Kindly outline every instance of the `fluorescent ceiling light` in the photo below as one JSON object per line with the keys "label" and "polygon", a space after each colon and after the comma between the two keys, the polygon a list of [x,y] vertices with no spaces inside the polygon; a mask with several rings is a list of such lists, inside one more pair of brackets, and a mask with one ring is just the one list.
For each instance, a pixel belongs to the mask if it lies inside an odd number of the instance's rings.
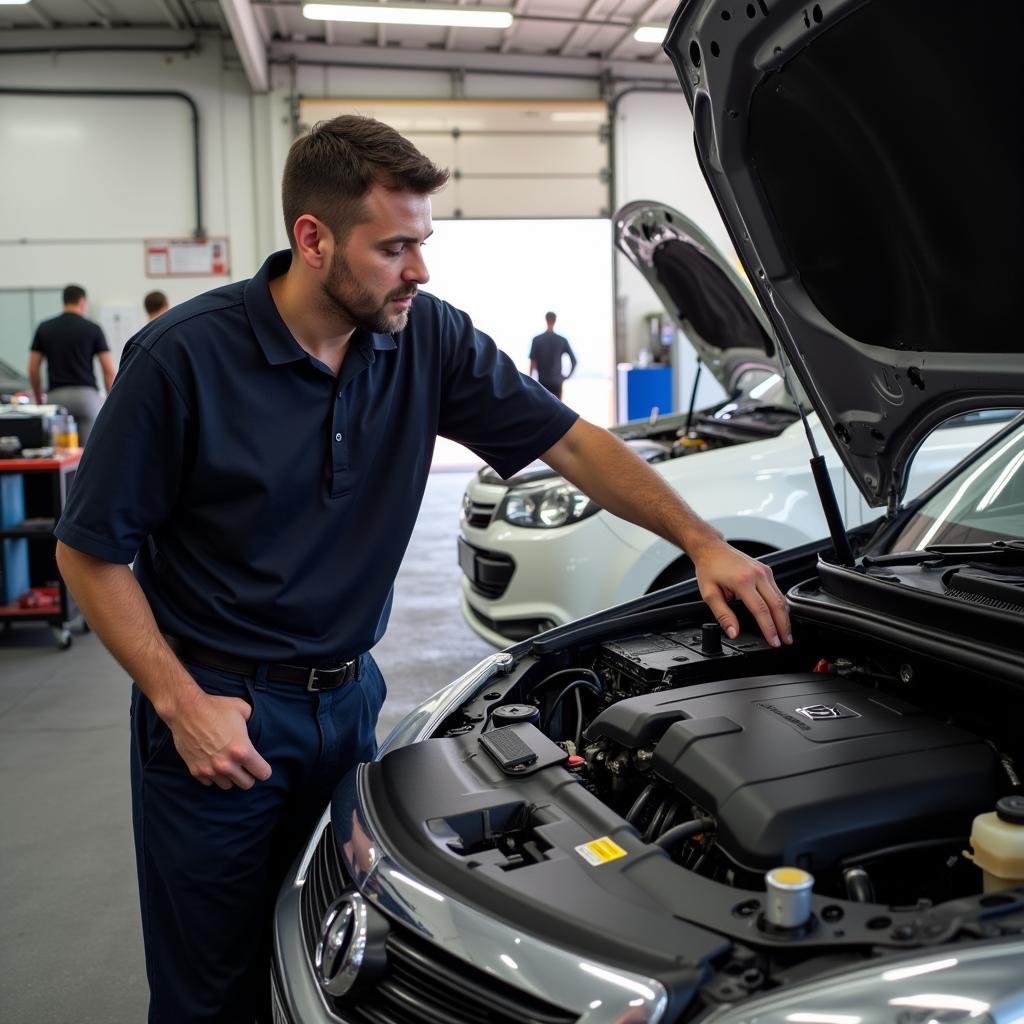
{"label": "fluorescent ceiling light", "polygon": [[644,43],[661,44],[664,40],[667,33],[667,25],[641,25],[634,33],[634,39],[638,42]]}
{"label": "fluorescent ceiling light", "polygon": [[513,21],[512,13],[506,10],[457,7],[413,6],[397,6],[390,4],[329,4],[311,3],[303,5],[303,15],[309,19],[378,24],[393,24],[502,29],[510,27]]}

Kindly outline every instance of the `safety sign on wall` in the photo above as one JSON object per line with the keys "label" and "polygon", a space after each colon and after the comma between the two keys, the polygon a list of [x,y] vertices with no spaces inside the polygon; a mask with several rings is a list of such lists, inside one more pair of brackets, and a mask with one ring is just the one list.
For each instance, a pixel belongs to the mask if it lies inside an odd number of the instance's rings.
{"label": "safety sign on wall", "polygon": [[229,274],[228,242],[226,238],[210,238],[206,239],[162,239],[145,241],[145,272],[147,277],[214,276]]}

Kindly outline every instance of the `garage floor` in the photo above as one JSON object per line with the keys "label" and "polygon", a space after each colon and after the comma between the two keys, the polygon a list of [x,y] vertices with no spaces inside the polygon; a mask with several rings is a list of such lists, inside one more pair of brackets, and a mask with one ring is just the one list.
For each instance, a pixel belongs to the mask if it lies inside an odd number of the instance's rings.
{"label": "garage floor", "polygon": [[[0,633],[0,921],[0,1019],[9,1024],[138,1024],[145,1019],[146,994],[132,850],[128,769],[128,679],[93,634],[77,635],[69,653],[55,652],[48,628],[23,626]],[[459,572],[454,551],[457,516],[468,473],[432,473],[419,520],[397,584],[395,604],[388,635],[374,651],[389,685],[389,698],[380,721],[380,735],[419,701],[493,651],[464,624],[458,610]]]}

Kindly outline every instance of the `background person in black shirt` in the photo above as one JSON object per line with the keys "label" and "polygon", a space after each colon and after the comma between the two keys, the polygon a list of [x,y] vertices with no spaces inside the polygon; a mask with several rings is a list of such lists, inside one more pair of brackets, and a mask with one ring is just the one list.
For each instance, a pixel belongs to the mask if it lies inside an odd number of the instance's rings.
{"label": "background person in black shirt", "polygon": [[[41,323],[37,328],[31,348],[29,362],[29,376],[36,401],[41,404],[46,396],[52,404],[64,406],[77,422],[80,445],[84,446],[102,403],[94,375],[93,359],[98,356],[103,374],[105,391],[109,392],[115,375],[114,363],[101,328],[85,318],[87,303],[84,289],[76,285],[68,285],[63,292],[64,312],[56,317]],[[41,378],[41,366],[44,358],[47,362],[49,383],[48,394],[44,395]]]}
{"label": "background person in black shirt", "polygon": [[[562,397],[562,387],[564,380],[568,378],[576,368],[577,360],[567,339],[553,331],[557,316],[553,311],[545,314],[547,325],[546,332],[533,337],[530,352],[530,375],[535,376],[544,387],[558,398]],[[569,357],[571,365],[568,374],[563,374],[563,354]]]}

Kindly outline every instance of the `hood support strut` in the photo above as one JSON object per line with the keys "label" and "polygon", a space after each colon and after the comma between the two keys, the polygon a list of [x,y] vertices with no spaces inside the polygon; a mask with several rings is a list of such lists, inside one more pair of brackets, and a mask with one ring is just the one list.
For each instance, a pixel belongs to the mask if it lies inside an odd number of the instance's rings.
{"label": "hood support strut", "polygon": [[[836,497],[825,459],[819,452],[803,406],[800,402],[796,402],[812,454],[810,461],[811,470],[826,519],[837,564],[848,566],[854,565],[855,560]],[[788,389],[793,396],[796,392],[792,385],[791,368],[784,351],[780,345],[779,357],[783,375]]]}

